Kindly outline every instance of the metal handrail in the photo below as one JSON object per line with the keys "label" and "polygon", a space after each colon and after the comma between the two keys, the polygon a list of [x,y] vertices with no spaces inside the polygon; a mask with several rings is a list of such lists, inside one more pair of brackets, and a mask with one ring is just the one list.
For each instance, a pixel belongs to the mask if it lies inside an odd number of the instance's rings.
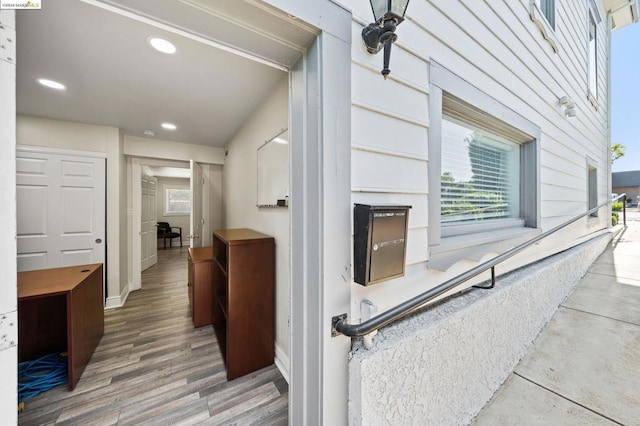
{"label": "metal handrail", "polygon": [[342,334],[349,337],[357,337],[362,336],[389,324],[405,316],[418,307],[459,286],[463,283],[492,268],[492,277],[495,277],[494,266],[510,258],[550,235],[583,218],[596,212],[601,208],[623,197],[623,222],[626,227],[626,193],[625,193],[571,219],[479,265],[459,275],[448,280],[441,284],[418,295],[368,320],[358,324],[347,324],[345,315],[334,317],[333,329],[335,334]]}

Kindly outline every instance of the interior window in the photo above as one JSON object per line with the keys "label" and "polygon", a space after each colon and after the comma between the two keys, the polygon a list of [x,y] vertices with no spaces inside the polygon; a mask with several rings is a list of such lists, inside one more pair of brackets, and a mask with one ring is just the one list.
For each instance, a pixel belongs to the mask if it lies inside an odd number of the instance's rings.
{"label": "interior window", "polygon": [[185,214],[189,214],[191,210],[191,191],[188,189],[170,188],[166,188],[165,195],[165,215],[169,215],[174,214],[178,215]]}

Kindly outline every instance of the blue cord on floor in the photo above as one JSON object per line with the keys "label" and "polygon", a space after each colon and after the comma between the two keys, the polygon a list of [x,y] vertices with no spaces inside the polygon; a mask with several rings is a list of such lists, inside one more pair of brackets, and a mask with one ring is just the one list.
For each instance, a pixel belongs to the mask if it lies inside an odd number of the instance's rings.
{"label": "blue cord on floor", "polygon": [[35,360],[23,362],[18,365],[18,402],[20,403],[50,389],[59,385],[67,383],[68,379],[67,374],[67,357],[60,354],[49,354]]}

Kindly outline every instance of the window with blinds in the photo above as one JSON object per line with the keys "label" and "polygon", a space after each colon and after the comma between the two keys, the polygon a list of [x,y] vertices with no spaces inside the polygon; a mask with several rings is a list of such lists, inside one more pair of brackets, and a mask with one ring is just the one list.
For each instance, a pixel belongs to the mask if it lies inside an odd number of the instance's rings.
{"label": "window with blinds", "polygon": [[520,189],[521,185],[520,160],[520,144],[495,133],[448,115],[443,115],[442,127],[441,190],[441,224],[446,225],[492,220],[520,218]]}

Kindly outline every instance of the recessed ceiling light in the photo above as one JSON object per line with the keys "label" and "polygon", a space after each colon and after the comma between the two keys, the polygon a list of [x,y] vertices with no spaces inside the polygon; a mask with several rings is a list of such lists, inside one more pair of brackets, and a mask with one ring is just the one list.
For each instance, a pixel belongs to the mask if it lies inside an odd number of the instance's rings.
{"label": "recessed ceiling light", "polygon": [[171,130],[176,130],[177,128],[177,126],[176,125],[171,123],[165,123],[167,122],[161,124],[161,125],[164,129]]}
{"label": "recessed ceiling light", "polygon": [[151,137],[155,136],[155,133],[151,130],[144,130],[143,133],[145,136],[149,136]]}
{"label": "recessed ceiling light", "polygon": [[146,39],[152,47],[160,52],[168,54],[172,54],[176,52],[176,48],[174,44],[165,39],[155,36],[151,36]]}
{"label": "recessed ceiling light", "polygon": [[47,79],[41,78],[37,80],[40,84],[53,89],[60,90],[65,90],[66,86],[59,82]]}

